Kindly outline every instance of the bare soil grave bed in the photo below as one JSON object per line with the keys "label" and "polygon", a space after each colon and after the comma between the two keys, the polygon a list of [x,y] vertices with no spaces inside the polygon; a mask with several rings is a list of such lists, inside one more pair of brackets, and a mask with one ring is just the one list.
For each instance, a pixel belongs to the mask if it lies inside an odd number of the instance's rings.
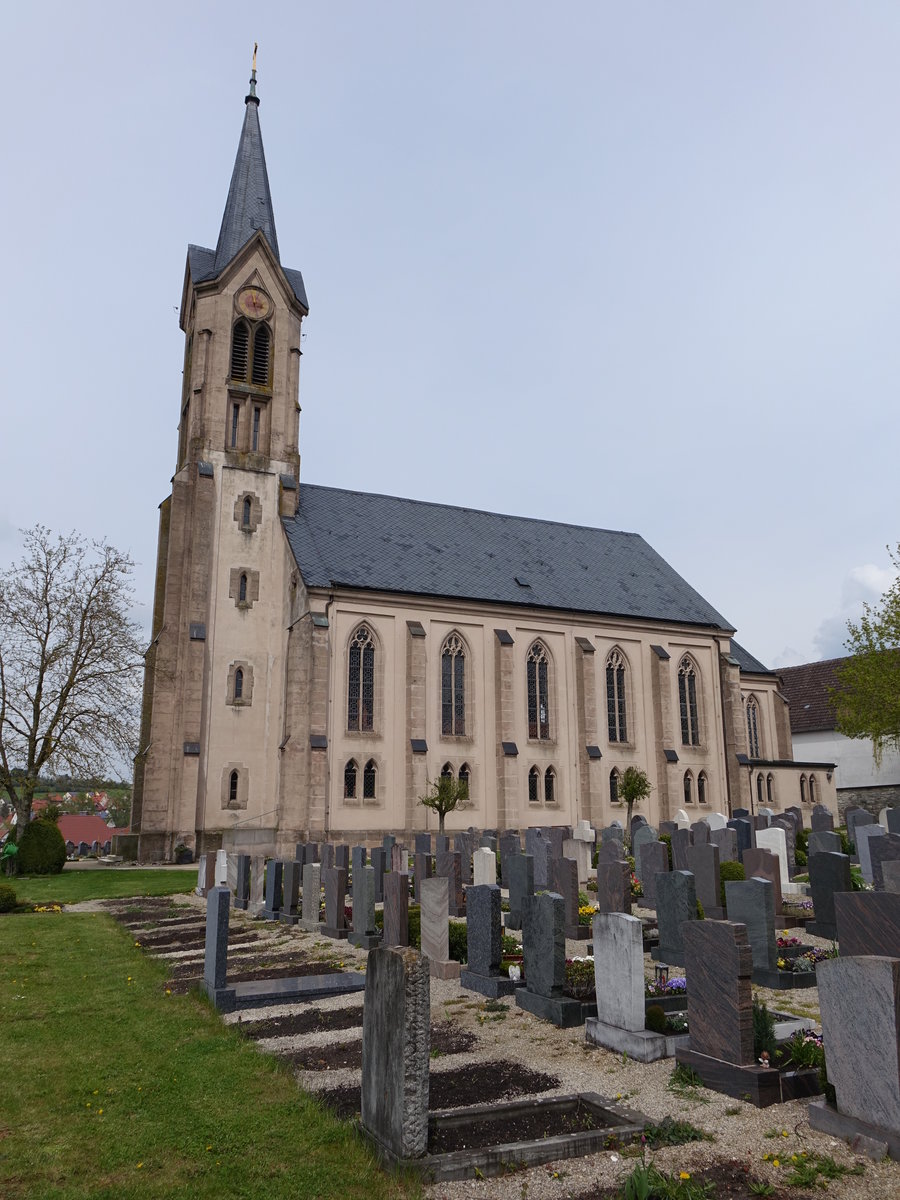
{"label": "bare soil grave bed", "polygon": [[[710,1200],[756,1200],[762,1195],[771,1200],[814,1200],[810,1193],[775,1187],[771,1190],[765,1190],[765,1183],[754,1176],[746,1165],[736,1160],[721,1160],[691,1174],[690,1182],[697,1186],[698,1195],[701,1185],[711,1185],[709,1192]],[[622,1195],[621,1186],[603,1186],[579,1192],[570,1200],[615,1200]]]}
{"label": "bare soil grave bed", "polygon": [[[288,1060],[296,1067],[309,1071],[345,1069],[362,1069],[362,1052],[361,1039],[349,1042],[337,1043],[294,1051],[278,1052],[280,1057]],[[431,1045],[433,1057],[466,1053],[477,1046],[478,1040],[474,1034],[451,1026],[439,1025],[431,1027]]]}
{"label": "bare soil grave bed", "polygon": [[268,1038],[294,1036],[302,1034],[344,1030],[362,1025],[363,1009],[361,1005],[351,1006],[322,1011],[317,1009],[284,1015],[259,1021],[239,1021],[236,1026],[244,1036],[256,1040]]}

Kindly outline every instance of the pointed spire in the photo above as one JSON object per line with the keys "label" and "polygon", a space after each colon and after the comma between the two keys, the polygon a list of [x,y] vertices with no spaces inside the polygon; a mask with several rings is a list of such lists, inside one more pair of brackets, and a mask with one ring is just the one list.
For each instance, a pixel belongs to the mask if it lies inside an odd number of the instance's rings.
{"label": "pointed spire", "polygon": [[280,261],[274,217],[258,114],[259,100],[256,94],[256,44],[254,50],[249,92],[245,99],[245,116],[216,249],[215,272],[219,274],[258,229],[264,234],[276,258]]}

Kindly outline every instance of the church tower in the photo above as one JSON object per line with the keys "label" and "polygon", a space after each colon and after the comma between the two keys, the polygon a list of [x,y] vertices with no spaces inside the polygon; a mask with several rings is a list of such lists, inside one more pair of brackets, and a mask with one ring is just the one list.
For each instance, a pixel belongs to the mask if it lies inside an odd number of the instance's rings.
{"label": "church tower", "polygon": [[283,724],[284,632],[289,620],[290,569],[280,519],[296,512],[299,480],[299,375],[301,324],[309,309],[301,273],[281,265],[260,126],[254,64],[237,153],[216,248],[189,245],[180,316],[185,348],[176,469],[170,496],[161,504],[152,639],[146,655],[141,737],[135,762],[133,828],[140,833],[140,859],[169,857],[180,842],[200,852],[217,848],[225,831],[238,825],[247,808],[260,815],[277,793],[277,750]]}

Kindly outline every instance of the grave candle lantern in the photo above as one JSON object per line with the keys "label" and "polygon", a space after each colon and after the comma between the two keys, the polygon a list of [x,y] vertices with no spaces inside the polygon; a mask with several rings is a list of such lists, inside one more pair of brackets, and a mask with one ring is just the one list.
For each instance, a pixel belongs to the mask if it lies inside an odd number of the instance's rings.
{"label": "grave candle lantern", "polygon": [[669,968],[667,964],[658,962],[655,966],[655,983],[658,987],[662,988],[666,986],[668,982],[668,978]]}

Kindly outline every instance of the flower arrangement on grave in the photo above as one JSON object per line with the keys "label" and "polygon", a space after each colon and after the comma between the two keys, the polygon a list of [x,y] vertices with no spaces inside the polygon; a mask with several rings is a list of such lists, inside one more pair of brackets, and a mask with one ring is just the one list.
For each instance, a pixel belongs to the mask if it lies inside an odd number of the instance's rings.
{"label": "flower arrangement on grave", "polygon": [[817,948],[811,948],[794,958],[779,957],[777,961],[778,969],[784,971],[792,971],[799,974],[811,973],[817,964],[829,958],[838,956],[836,950],[833,946],[831,950],[825,950]]}
{"label": "flower arrangement on grave", "polygon": [[645,996],[652,997],[686,995],[687,982],[685,977],[673,977],[659,984],[654,980],[645,980]]}
{"label": "flower arrangement on grave", "polygon": [[811,915],[813,912],[813,902],[809,899],[801,899],[794,896],[782,896],[782,905],[783,909],[787,909],[796,910],[805,915]]}
{"label": "flower arrangement on grave", "polygon": [[776,940],[778,948],[785,948],[800,945],[802,944],[800,938],[788,935],[790,934],[786,929],[782,934],[778,935]]}
{"label": "flower arrangement on grave", "polygon": [[583,1002],[592,1001],[595,997],[594,960],[592,956],[576,957],[566,960],[563,990],[563,994]]}
{"label": "flower arrangement on grave", "polygon": [[642,885],[636,874],[632,870],[630,877],[630,888],[632,901],[642,898],[644,894]]}
{"label": "flower arrangement on grave", "polygon": [[591,924],[592,916],[599,911],[598,906],[587,903],[579,906],[578,913],[578,924],[587,926]]}

